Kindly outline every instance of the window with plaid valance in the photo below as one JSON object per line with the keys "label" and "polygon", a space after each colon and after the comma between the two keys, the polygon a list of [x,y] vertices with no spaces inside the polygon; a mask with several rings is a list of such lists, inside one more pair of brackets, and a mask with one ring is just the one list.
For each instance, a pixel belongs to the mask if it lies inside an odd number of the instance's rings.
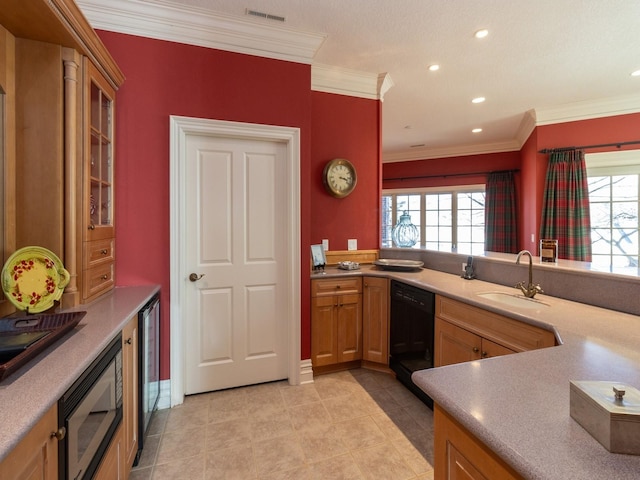
{"label": "window with plaid valance", "polygon": [[558,258],[582,261],[591,261],[591,233],[588,186],[584,154],[583,150],[553,151],[549,157],[542,211],[540,238],[558,239]]}

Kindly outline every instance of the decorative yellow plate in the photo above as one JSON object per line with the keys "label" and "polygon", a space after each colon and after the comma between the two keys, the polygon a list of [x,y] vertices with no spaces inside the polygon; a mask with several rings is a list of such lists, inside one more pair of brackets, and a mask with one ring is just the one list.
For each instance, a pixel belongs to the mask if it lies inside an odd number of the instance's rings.
{"label": "decorative yellow plate", "polygon": [[17,309],[26,311],[30,313],[39,313],[52,307],[55,301],[59,300],[70,278],[69,273],[64,267],[60,259],[51,251],[43,247],[29,246],[18,250],[11,255],[3,267],[1,274],[2,287],[6,297]]}

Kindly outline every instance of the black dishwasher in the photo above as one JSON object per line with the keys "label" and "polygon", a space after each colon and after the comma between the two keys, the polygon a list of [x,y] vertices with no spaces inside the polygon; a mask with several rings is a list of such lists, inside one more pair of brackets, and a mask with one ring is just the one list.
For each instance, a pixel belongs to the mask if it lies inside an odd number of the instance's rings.
{"label": "black dishwasher", "polygon": [[393,280],[391,284],[390,331],[390,367],[396,374],[398,380],[402,383],[428,406],[433,409],[433,400],[411,381],[411,374],[415,371],[432,368],[434,363],[434,328],[435,294],[417,287]]}

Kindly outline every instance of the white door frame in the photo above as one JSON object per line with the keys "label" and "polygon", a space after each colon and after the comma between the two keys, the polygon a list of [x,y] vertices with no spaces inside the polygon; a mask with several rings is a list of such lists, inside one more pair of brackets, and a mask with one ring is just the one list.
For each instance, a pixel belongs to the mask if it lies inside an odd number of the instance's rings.
{"label": "white door frame", "polygon": [[183,235],[185,228],[185,204],[181,201],[182,193],[181,189],[185,176],[185,162],[179,161],[185,157],[186,138],[188,134],[208,135],[216,137],[273,141],[286,143],[287,178],[285,182],[288,186],[287,211],[288,224],[286,233],[290,247],[286,289],[294,293],[288,306],[288,380],[290,384],[296,385],[300,383],[301,370],[309,369],[305,362],[301,362],[300,289],[301,276],[300,251],[300,128],[254,124],[177,116],[170,116],[170,316],[170,372],[171,406],[180,404],[184,401],[185,361],[185,323],[182,317],[187,275],[185,253],[185,242]]}

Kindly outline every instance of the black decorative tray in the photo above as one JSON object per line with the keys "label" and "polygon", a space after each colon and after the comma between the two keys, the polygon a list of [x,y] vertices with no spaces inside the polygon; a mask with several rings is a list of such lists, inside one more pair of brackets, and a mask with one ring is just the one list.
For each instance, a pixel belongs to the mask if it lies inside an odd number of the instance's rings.
{"label": "black decorative tray", "polygon": [[85,315],[87,311],[70,312],[11,317],[0,319],[0,381],[6,378],[76,326]]}

